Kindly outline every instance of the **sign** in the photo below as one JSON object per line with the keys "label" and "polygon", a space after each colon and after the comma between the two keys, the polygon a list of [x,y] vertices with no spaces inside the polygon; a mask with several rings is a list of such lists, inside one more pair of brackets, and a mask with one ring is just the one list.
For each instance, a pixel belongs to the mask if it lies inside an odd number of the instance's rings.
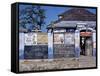
{"label": "sign", "polygon": [[54,44],[64,44],[64,34],[54,34]]}
{"label": "sign", "polygon": [[92,34],[92,32],[80,32],[80,36],[91,36]]}
{"label": "sign", "polygon": [[48,37],[47,33],[37,33],[37,44],[48,44]]}
{"label": "sign", "polygon": [[74,33],[66,33],[65,36],[65,44],[74,44],[75,37]]}
{"label": "sign", "polygon": [[26,33],[25,36],[25,45],[36,45],[37,43],[37,34],[35,33]]}

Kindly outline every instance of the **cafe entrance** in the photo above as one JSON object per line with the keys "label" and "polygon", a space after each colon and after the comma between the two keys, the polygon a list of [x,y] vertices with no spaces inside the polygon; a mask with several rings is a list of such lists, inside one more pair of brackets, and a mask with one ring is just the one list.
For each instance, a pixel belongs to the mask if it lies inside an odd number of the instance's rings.
{"label": "cafe entrance", "polygon": [[93,49],[92,44],[92,32],[89,30],[83,30],[81,31],[80,32],[80,46],[81,52],[80,50],[80,55],[88,56],[92,56],[92,47]]}

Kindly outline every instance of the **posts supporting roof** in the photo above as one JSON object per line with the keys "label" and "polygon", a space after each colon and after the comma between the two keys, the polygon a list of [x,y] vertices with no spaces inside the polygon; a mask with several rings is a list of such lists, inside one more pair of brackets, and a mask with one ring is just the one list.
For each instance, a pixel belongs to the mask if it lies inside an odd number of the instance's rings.
{"label": "posts supporting roof", "polygon": [[49,31],[48,29],[48,59],[53,59],[53,33],[51,28]]}
{"label": "posts supporting roof", "polygon": [[80,32],[81,31],[77,30],[75,32],[75,57],[79,58],[80,54]]}

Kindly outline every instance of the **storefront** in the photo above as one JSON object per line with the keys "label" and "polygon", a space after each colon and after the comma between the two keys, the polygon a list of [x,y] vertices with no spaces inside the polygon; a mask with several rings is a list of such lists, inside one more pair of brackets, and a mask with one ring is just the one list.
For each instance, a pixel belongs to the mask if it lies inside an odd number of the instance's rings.
{"label": "storefront", "polygon": [[[95,34],[95,30],[92,28],[85,28],[87,27],[78,28],[77,23],[75,27],[75,24],[74,27],[70,25],[69,27],[68,25],[65,27],[49,27],[48,34],[52,34],[50,35],[48,35],[48,46],[49,48],[48,52],[51,52],[52,50],[52,54],[49,56],[52,58],[59,58],[74,57],[79,57],[80,55],[87,56],[93,56],[94,52],[95,54],[94,49],[96,49],[94,45],[96,40],[95,39],[96,35]],[[50,37],[52,40],[49,40]],[[51,48],[53,49],[50,50],[50,48]]]}
{"label": "storefront", "polygon": [[[63,57],[65,58],[66,57],[78,57],[79,59],[80,55],[87,56],[96,56],[96,28],[95,30],[96,26],[96,15],[93,13],[84,8],[74,8],[72,9],[71,9],[62,13],[59,16],[58,14],[58,19],[50,24],[49,24],[47,28],[48,30],[48,58]],[[49,40],[50,39],[52,40]]]}
{"label": "storefront", "polygon": [[[73,51],[75,48],[74,43],[75,45],[74,35],[75,37],[75,26],[74,28],[68,27],[60,29],[57,29],[59,30],[54,29],[53,34],[53,42],[54,54],[54,58],[60,58],[65,57],[63,58],[68,57],[73,57],[74,55],[74,51]],[[60,26],[60,28],[61,28],[61,27]]]}

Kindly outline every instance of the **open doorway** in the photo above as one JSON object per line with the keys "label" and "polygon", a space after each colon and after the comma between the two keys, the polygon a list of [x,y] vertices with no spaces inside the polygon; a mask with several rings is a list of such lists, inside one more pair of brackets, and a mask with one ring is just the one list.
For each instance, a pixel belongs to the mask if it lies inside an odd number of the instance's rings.
{"label": "open doorway", "polygon": [[85,55],[85,37],[80,36],[80,46],[81,50],[80,54],[83,55]]}
{"label": "open doorway", "polygon": [[88,31],[81,31],[80,34],[80,48],[81,50],[80,55],[89,56],[87,55],[91,56],[92,54],[92,32]]}

